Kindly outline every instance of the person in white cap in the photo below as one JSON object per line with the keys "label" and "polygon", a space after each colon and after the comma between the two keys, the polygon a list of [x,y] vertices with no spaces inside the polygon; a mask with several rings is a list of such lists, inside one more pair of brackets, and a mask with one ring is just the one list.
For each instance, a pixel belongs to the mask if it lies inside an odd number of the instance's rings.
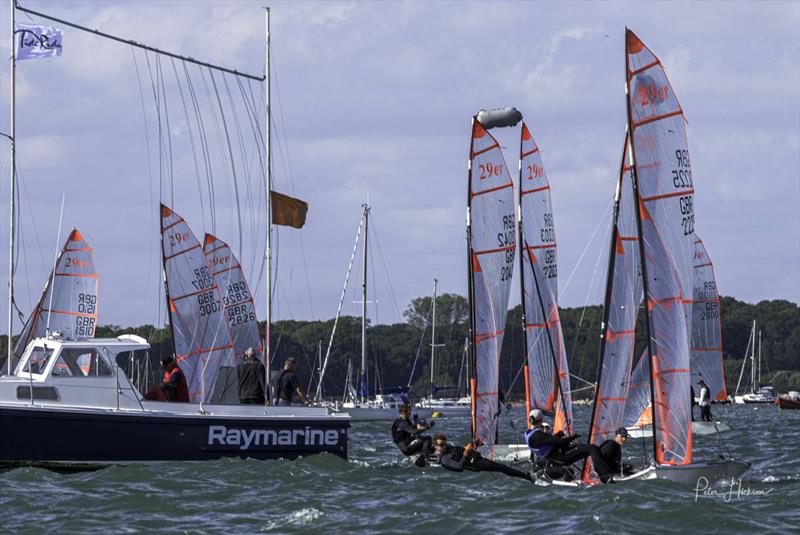
{"label": "person in white cap", "polygon": [[529,414],[530,429],[525,434],[525,440],[531,451],[531,459],[538,468],[545,470],[550,477],[556,477],[570,480],[574,478],[568,469],[562,469],[589,456],[591,450],[584,444],[572,444],[580,435],[564,436],[563,431],[554,435],[544,429],[544,413],[539,409],[532,409]]}

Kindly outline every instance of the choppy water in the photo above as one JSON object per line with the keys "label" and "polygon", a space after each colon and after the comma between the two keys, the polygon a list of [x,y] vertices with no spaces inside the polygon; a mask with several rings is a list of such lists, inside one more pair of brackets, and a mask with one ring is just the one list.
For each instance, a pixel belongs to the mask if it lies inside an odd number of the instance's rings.
{"label": "choppy water", "polygon": [[[768,494],[750,497],[724,487],[716,489],[720,496],[695,498],[695,489],[667,481],[644,481],[582,489],[543,487],[499,475],[482,473],[453,473],[435,468],[419,469],[402,460],[388,438],[388,423],[354,423],[350,435],[350,461],[324,455],[297,461],[224,461],[205,463],[167,463],[148,466],[114,467],[93,472],[64,475],[41,469],[16,469],[0,474],[3,490],[0,496],[4,532],[148,532],[158,530],[193,533],[219,532],[432,533],[498,533],[546,531],[595,532],[685,532],[689,533],[800,532],[800,411],[782,411],[773,406],[733,406],[714,410],[733,430],[724,434],[730,455],[754,463],[751,473],[742,481],[741,489]],[[439,419],[433,431],[444,431],[458,444],[467,439],[467,418]],[[695,459],[711,459],[721,451],[716,436],[695,438]],[[587,407],[576,407],[576,430],[585,429],[589,414]],[[639,453],[638,440],[626,445],[626,453]],[[504,420],[504,435],[518,437]]]}

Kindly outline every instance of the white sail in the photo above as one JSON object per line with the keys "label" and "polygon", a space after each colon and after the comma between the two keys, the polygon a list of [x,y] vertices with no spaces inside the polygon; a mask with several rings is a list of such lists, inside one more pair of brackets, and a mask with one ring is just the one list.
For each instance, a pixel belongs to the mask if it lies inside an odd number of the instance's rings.
{"label": "white sail", "polygon": [[473,435],[485,444],[494,444],[497,440],[499,373],[499,362],[506,319],[509,294],[512,280],[516,246],[516,223],[513,184],[498,143],[475,117],[473,124],[470,156],[469,211],[470,220],[469,251],[471,294],[471,312],[473,323],[472,339],[475,363],[473,389]]}
{"label": "white sail", "polygon": [[97,317],[98,295],[98,274],[95,267],[92,248],[77,229],[73,229],[57,259],[54,270],[47,282],[42,297],[26,323],[14,349],[14,357],[20,358],[29,342],[35,338],[45,337],[47,331],[60,333],[64,339],[94,338]]}
{"label": "white sail", "polygon": [[220,366],[235,366],[234,346],[228,325],[223,316],[224,307],[221,293],[211,271],[211,267],[197,239],[185,221],[168,207],[161,204],[162,250],[167,292],[167,299],[177,361],[186,377],[192,402],[207,402],[214,391],[214,385]]}
{"label": "white sail", "polygon": [[558,277],[557,246],[549,183],[538,147],[524,122],[521,128],[520,163],[520,214],[522,231],[521,244],[522,278],[522,303],[524,312],[530,398],[531,407],[555,413],[554,432],[563,431],[570,435],[572,431],[572,408],[570,382],[563,336],[558,310]]}
{"label": "white sail", "polygon": [[720,301],[712,262],[701,239],[696,237],[694,255],[694,271],[693,316],[691,336],[691,380],[693,385],[702,379],[708,386],[712,400],[726,401],[728,397],[724,378]]}
{"label": "white sail", "polygon": [[628,30],[626,37],[628,104],[635,174],[638,187],[639,215],[643,243],[645,283],[650,335],[649,352],[654,400],[655,457],[659,463],[681,465],[691,463],[691,421],[689,335],[691,331],[691,298],[693,291],[693,263],[694,237],[693,184],[683,112],[660,61],[632,32]]}

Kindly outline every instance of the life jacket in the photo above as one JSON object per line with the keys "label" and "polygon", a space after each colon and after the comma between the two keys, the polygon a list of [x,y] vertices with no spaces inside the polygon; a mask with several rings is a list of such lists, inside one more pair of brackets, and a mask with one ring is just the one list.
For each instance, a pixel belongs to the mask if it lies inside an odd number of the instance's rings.
{"label": "life jacket", "polygon": [[178,385],[174,395],[174,399],[170,399],[170,401],[179,402],[189,402],[190,400],[187,382],[184,375],[178,366],[175,366],[171,371],[165,371],[164,378],[164,384],[170,384],[173,377],[176,373],[179,377]]}
{"label": "life jacket", "polygon": [[534,460],[540,460],[548,457],[554,448],[554,444],[544,444],[537,448],[530,447],[530,439],[537,433],[545,433],[543,429],[535,427],[526,431],[524,436],[526,444],[528,444],[531,452],[531,458]]}

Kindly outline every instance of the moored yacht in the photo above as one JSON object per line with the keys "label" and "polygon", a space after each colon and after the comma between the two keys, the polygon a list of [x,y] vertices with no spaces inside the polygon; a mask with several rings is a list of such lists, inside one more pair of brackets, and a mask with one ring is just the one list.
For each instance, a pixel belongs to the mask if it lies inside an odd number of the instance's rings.
{"label": "moored yacht", "polygon": [[150,347],[146,340],[133,334],[114,338],[68,341],[56,336],[36,339],[29,344],[13,374],[0,378],[0,465],[9,466],[29,465],[50,467],[91,468],[109,465],[181,460],[211,460],[225,457],[262,459],[293,458],[325,452],[346,458],[349,416],[319,407],[268,407],[252,405],[222,405],[147,401],[117,363],[126,361],[135,352],[143,353]]}

